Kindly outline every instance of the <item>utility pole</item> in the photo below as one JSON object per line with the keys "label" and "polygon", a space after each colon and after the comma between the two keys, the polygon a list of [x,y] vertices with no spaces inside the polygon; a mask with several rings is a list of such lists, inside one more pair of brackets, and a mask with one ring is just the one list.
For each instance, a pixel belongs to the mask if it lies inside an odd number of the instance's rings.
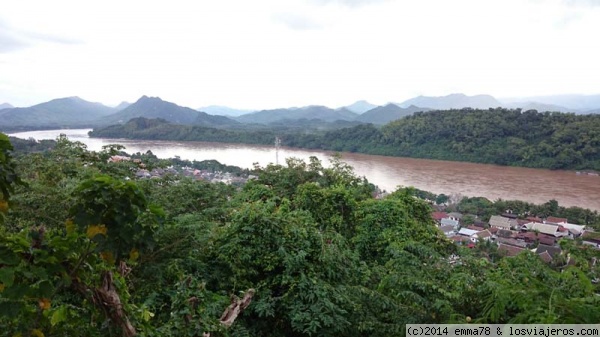
{"label": "utility pole", "polygon": [[281,139],[278,137],[277,136],[275,140],[276,156],[276,165],[279,165],[279,154],[278,156],[279,149],[281,145]]}

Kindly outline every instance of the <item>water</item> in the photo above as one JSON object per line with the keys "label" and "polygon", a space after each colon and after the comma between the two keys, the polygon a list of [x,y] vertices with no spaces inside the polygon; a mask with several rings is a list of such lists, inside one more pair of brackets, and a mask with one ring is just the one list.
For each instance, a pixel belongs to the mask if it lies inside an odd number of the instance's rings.
{"label": "water", "polygon": [[[600,211],[600,176],[577,175],[572,171],[559,171],[456,162],[347,153],[342,153],[342,160],[353,166],[358,176],[363,176],[386,191],[393,191],[399,186],[411,186],[436,193],[455,194],[466,196],[481,196],[491,199],[520,200],[537,203],[543,203],[553,198],[563,206],[577,206]],[[79,141],[87,145],[88,149],[96,151],[108,144],[123,144],[129,153],[152,151],[158,157],[165,158],[177,156],[190,160],[203,160],[214,159],[222,163],[250,169],[255,162],[263,166],[276,161],[276,151],[274,146],[197,142],[157,141],[89,138],[86,134],[90,129],[75,129],[71,130],[47,130],[16,133],[11,135],[19,138],[54,139],[63,132],[73,141]],[[292,148],[279,148],[279,157],[281,164],[288,156],[307,160],[311,155],[318,158],[326,165],[332,152],[296,149]]]}

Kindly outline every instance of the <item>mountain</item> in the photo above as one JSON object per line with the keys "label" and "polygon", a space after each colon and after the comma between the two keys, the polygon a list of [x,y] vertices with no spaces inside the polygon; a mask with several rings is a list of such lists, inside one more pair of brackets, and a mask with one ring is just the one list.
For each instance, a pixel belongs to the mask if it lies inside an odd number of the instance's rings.
{"label": "mountain", "polygon": [[555,111],[560,112],[574,112],[574,110],[561,106],[536,102],[512,102],[514,103],[503,104],[502,107],[514,109],[519,108],[523,111],[532,110],[536,110],[539,112],[544,112],[548,111],[555,112]]}
{"label": "mountain", "polygon": [[595,110],[590,110],[585,112],[585,114],[600,114],[600,109],[593,109]]}
{"label": "mountain", "polygon": [[0,111],[0,128],[28,128],[41,127],[45,128],[58,127],[84,127],[96,125],[95,121],[114,113],[114,109],[103,105],[99,103],[94,103],[86,101],[78,97],[68,97],[53,100],[26,108],[15,108],[5,109]]}
{"label": "mountain", "polygon": [[512,103],[518,101],[540,102],[539,103],[555,105],[565,107],[572,111],[582,112],[600,108],[600,94],[596,95],[574,95],[559,95],[539,96],[520,98],[506,98],[500,99],[506,103]]}
{"label": "mountain", "polygon": [[116,112],[117,111],[123,110],[131,105],[131,103],[124,101],[122,102],[118,105],[115,107]]}
{"label": "mountain", "polygon": [[401,107],[408,107],[412,105],[420,107],[423,107],[440,110],[447,109],[459,109],[467,107],[473,108],[486,109],[491,107],[494,108],[502,106],[500,102],[490,95],[481,95],[469,96],[462,94],[449,94],[451,95],[437,97],[425,96],[420,96],[410,99],[398,104]]}
{"label": "mountain", "polygon": [[209,106],[203,107],[196,109],[199,111],[205,112],[212,115],[230,116],[235,117],[254,112],[256,110],[250,110],[236,109],[224,106],[211,105]]}
{"label": "mountain", "polygon": [[175,124],[199,125],[206,126],[225,126],[238,124],[237,122],[226,117],[220,116],[214,116],[185,107],[182,107],[170,102],[164,101],[157,97],[152,97],[142,96],[139,100],[126,108],[114,114],[103,119],[102,125],[117,124],[122,124],[134,118],[140,117],[151,118],[159,118]]}
{"label": "mountain", "polygon": [[7,103],[3,103],[1,104],[0,105],[0,110],[12,108],[14,108],[11,104]]}
{"label": "mountain", "polygon": [[372,104],[364,100],[360,100],[356,102],[343,108],[345,108],[355,113],[360,114],[364,113],[377,107],[377,105]]}
{"label": "mountain", "polygon": [[236,120],[237,120],[243,123],[251,123],[268,124],[286,119],[291,120],[306,119],[310,120],[315,119],[319,119],[328,122],[332,122],[337,120],[350,121],[354,120],[357,116],[355,113],[345,108],[335,110],[324,106],[306,106],[308,107],[284,109],[264,110],[255,112],[237,117]]}
{"label": "mountain", "polygon": [[420,111],[427,111],[432,110],[427,108],[421,108],[411,105],[406,108],[402,108],[395,104],[391,103],[384,106],[379,106],[364,113],[357,117],[356,121],[383,125],[406,116],[411,115],[415,112]]}

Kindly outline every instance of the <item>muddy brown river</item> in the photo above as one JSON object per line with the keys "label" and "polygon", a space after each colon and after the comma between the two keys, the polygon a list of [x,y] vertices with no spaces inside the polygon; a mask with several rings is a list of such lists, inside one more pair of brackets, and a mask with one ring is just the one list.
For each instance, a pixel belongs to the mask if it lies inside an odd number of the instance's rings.
{"label": "muddy brown river", "polygon": [[[353,167],[357,175],[364,176],[379,187],[391,192],[399,186],[411,186],[436,193],[455,194],[466,196],[482,196],[492,200],[500,199],[514,199],[537,203],[543,203],[553,198],[563,206],[577,206],[600,211],[600,176],[578,175],[572,171],[559,171],[480,164],[347,153],[342,153],[342,159]],[[100,150],[104,144],[120,144],[126,146],[126,151],[131,153],[151,151],[159,157],[164,158],[178,156],[183,159],[194,160],[214,159],[225,164],[249,168],[256,162],[262,165],[277,162],[284,163],[284,158],[291,157],[307,159],[311,156],[317,156],[326,165],[332,152],[285,148],[280,148],[277,152],[274,146],[197,142],[157,141],[89,138],[86,134],[90,129],[74,129],[70,130],[53,130],[22,132],[11,135],[21,138],[54,139],[63,132],[72,140],[86,144],[89,150]]]}

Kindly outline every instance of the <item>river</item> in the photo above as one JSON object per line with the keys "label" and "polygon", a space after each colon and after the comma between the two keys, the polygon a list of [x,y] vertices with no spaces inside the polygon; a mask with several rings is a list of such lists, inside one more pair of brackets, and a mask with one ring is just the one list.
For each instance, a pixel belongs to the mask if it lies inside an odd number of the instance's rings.
{"label": "river", "polygon": [[[398,186],[411,186],[436,193],[455,194],[466,196],[482,196],[490,199],[521,200],[536,203],[543,203],[554,198],[563,206],[577,206],[600,211],[600,176],[578,175],[571,171],[560,171],[457,162],[370,155],[351,153],[342,153],[342,160],[354,167],[356,175],[364,176],[371,182],[388,191],[393,191]],[[10,135],[21,138],[54,139],[63,132],[73,141],[79,141],[87,145],[88,149],[96,151],[108,144],[123,144],[129,153],[152,151],[157,157],[166,158],[178,156],[184,159],[199,161],[213,159],[225,164],[247,168],[251,168],[255,162],[264,165],[276,162],[277,156],[282,164],[287,157],[307,159],[311,156],[316,156],[326,165],[332,152],[308,150],[281,147],[277,154],[274,146],[197,142],[159,141],[88,138],[87,133],[90,129],[74,129],[70,130],[52,130],[21,132]]]}

